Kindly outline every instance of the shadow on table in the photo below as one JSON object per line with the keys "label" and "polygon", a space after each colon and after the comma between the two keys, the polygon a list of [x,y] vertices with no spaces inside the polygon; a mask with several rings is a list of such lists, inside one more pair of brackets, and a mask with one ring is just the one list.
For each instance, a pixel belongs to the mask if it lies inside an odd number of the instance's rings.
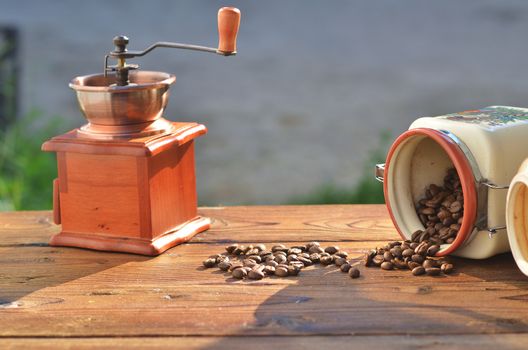
{"label": "shadow on table", "polygon": [[[20,298],[39,290],[60,285],[74,280],[96,274],[109,269],[132,262],[140,262],[149,259],[150,257],[141,256],[129,254],[100,252],[76,248],[53,247],[41,243],[17,246],[12,248],[2,248],[0,258],[0,309],[5,308],[17,307],[21,305]],[[50,303],[54,300],[43,301],[43,303]]]}
{"label": "shadow on table", "polygon": [[[254,314],[254,322],[208,348],[213,349],[244,343],[242,336],[253,335],[381,335],[503,333],[528,332],[528,325],[523,316],[528,298],[528,279],[519,272],[510,254],[504,254],[487,260],[473,260],[453,258],[459,272],[449,276],[430,277],[426,276],[414,277],[407,271],[383,271],[379,269],[360,267],[363,275],[355,281],[334,267],[317,266],[306,269],[295,279],[296,283],[287,286],[260,304]],[[253,284],[257,294],[260,284],[273,283],[277,280],[273,277],[257,282],[237,282],[227,279],[229,283]],[[290,337],[279,341],[288,342],[306,341],[306,337]],[[450,342],[448,336],[444,342]]]}

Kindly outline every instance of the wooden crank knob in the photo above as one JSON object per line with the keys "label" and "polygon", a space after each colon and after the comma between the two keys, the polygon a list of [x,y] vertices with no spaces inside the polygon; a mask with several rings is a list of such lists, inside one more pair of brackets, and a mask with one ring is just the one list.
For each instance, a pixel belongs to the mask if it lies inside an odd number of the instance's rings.
{"label": "wooden crank knob", "polygon": [[219,40],[218,49],[219,53],[226,55],[231,55],[236,54],[236,40],[239,27],[240,23],[240,19],[241,13],[239,9],[232,7],[222,7],[218,12],[218,24]]}

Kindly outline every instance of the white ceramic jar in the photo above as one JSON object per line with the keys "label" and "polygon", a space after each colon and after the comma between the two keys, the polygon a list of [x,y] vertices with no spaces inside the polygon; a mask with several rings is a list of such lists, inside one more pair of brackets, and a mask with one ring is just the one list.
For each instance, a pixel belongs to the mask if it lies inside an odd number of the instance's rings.
{"label": "white ceramic jar", "polygon": [[[528,109],[502,106],[495,106],[474,110],[434,117],[426,117],[417,119],[408,130],[398,137],[389,150],[385,164],[378,165],[376,171],[377,177],[384,182],[385,201],[393,223],[403,239],[409,239],[413,232],[424,227],[416,213],[416,204],[423,196],[426,186],[433,183],[441,186],[447,169],[454,167],[457,171],[461,182],[464,201],[464,215],[462,224],[455,240],[450,244],[444,244],[437,255],[441,256],[449,254],[476,259],[486,258],[509,250],[508,238],[505,228],[505,213],[507,189],[519,166],[528,156]],[[528,240],[525,248],[528,255]]]}

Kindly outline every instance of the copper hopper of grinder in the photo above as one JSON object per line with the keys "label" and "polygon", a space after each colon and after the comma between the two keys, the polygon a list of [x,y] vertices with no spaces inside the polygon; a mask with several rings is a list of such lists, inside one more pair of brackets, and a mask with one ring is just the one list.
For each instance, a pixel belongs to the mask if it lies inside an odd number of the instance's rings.
{"label": "copper hopper of grinder", "polygon": [[[88,123],[78,130],[79,137],[100,139],[114,139],[142,137],[171,131],[172,123],[161,117],[168,103],[170,85],[175,82],[176,76],[167,73],[152,71],[138,71],[139,65],[125,63],[127,59],[143,56],[158,47],[185,49],[215,53],[223,56],[236,55],[236,38],[240,21],[240,12],[237,8],[225,7],[218,11],[218,21],[219,43],[217,48],[167,42],[158,42],[142,51],[130,51],[126,48],[130,40],[125,36],[118,36],[113,39],[115,49],[105,56],[104,73],[73,78],[69,85],[76,93],[78,102],[81,110]],[[108,58],[114,58],[118,63],[114,66],[108,66]]]}

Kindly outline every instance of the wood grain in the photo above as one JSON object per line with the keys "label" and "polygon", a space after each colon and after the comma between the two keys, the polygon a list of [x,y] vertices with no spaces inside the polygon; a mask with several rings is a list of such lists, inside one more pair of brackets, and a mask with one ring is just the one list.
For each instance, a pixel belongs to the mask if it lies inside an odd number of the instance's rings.
{"label": "wood grain", "polygon": [[518,271],[510,253],[480,261],[454,259],[459,272],[449,277],[414,277],[406,272],[362,268],[362,277],[354,281],[333,267],[309,267],[296,278],[268,278],[257,282],[235,281],[216,269],[202,269],[201,260],[222,250],[226,241],[302,243],[314,239],[340,246],[357,258],[367,249],[398,237],[382,206],[351,206],[305,206],[202,208],[199,213],[213,218],[212,229],[197,236],[190,242],[171,249],[161,256],[152,258],[126,254],[106,253],[73,248],[48,247],[43,243],[58,228],[52,224],[52,212],[0,213],[0,338],[8,346],[49,345],[59,348],[78,347],[80,339],[83,346],[140,347],[146,344],[156,347],[171,346],[177,348],[230,348],[252,343],[259,349],[265,346],[338,345],[355,344],[359,348],[371,348],[375,344],[433,348],[463,346],[468,348],[515,347],[526,343],[528,328],[528,279]]}

